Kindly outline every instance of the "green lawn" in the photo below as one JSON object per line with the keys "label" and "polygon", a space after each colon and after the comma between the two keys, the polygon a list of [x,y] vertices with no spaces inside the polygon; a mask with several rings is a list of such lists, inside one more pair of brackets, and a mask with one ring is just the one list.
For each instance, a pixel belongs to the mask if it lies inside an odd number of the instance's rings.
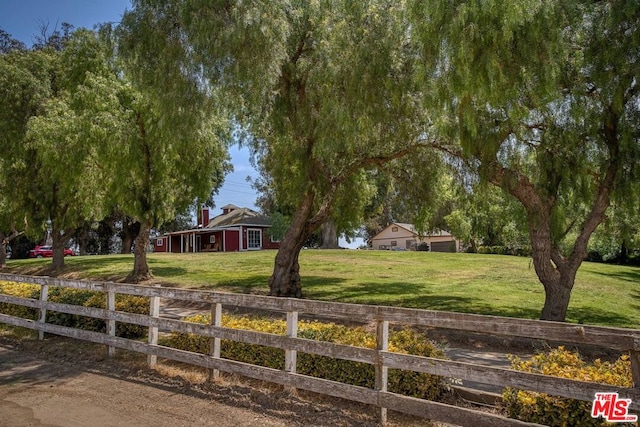
{"label": "green lawn", "polygon": [[[537,319],[543,304],[544,296],[542,285],[538,282],[530,258],[493,255],[341,250],[331,251],[307,250],[301,253],[300,261],[304,296],[312,299],[442,310]],[[247,293],[268,294],[267,281],[273,266],[275,251],[237,253],[149,254],[149,261],[157,282],[173,286],[210,289]],[[585,262],[579,271],[573,293],[567,320],[571,322],[634,328],[640,328],[640,269]],[[121,281],[132,268],[132,255],[69,257],[62,277]],[[45,274],[50,260],[10,260],[7,271],[26,274]]]}

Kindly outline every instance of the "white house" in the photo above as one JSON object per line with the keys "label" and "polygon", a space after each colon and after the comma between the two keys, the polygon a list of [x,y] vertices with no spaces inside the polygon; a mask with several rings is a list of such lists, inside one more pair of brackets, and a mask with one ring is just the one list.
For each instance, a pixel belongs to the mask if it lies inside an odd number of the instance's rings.
{"label": "white house", "polygon": [[457,252],[461,250],[461,245],[460,241],[447,231],[441,230],[437,232],[424,235],[420,235],[413,224],[401,223],[392,223],[385,228],[369,240],[369,243],[373,249],[382,250],[415,250],[418,244],[425,243],[429,246],[429,251],[440,252]]}

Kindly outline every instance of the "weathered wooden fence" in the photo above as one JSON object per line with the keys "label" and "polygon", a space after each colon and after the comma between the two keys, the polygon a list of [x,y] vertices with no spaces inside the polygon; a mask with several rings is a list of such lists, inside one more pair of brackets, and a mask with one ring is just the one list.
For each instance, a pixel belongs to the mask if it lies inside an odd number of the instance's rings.
{"label": "weathered wooden fence", "polygon": [[[437,311],[316,301],[102,282],[67,280],[53,278],[0,274],[0,280],[41,285],[41,298],[37,300],[0,294],[0,301],[41,310],[37,321],[0,314],[1,323],[38,330],[41,337],[45,332],[107,345],[111,355],[117,347],[146,354],[152,366],[159,357],[209,368],[214,375],[221,371],[372,405],[380,408],[380,420],[385,423],[388,409],[451,424],[482,426],[528,426],[535,425],[487,413],[387,392],[387,369],[402,369],[504,387],[511,387],[592,402],[596,392],[617,392],[623,398],[632,399],[631,410],[640,410],[640,330],[601,327]],[[388,351],[389,323],[449,329],[503,336],[533,338],[571,344],[588,344],[629,353],[631,358],[634,388],[624,388],[454,361],[396,353]],[[296,338],[299,314],[346,321],[375,322],[377,326],[377,347],[373,349]],[[303,352],[375,365],[376,379],[374,389],[311,377],[296,373],[296,354]],[[286,335],[278,335],[221,327],[222,306],[266,310],[286,314]],[[220,358],[220,347],[222,339],[283,349],[285,353],[285,367],[283,371]],[[198,324],[158,317],[160,299],[211,303],[211,325]],[[49,287],[63,287],[106,292],[106,310],[47,301]],[[209,356],[157,345],[158,330],[191,333],[211,338],[211,351]],[[46,323],[46,310],[104,319],[108,325],[105,334]],[[115,294],[122,294],[149,297],[151,302],[149,316],[115,311]],[[148,343],[116,337],[115,321],[149,327]]]}

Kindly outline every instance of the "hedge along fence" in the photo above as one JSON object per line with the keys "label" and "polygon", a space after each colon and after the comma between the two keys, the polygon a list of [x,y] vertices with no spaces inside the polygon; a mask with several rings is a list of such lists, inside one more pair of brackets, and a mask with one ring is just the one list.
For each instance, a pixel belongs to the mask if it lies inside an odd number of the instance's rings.
{"label": "hedge along fence", "polygon": [[[596,393],[617,392],[621,398],[631,399],[630,410],[640,410],[640,330],[601,327],[436,311],[315,301],[122,284],[0,274],[0,280],[41,285],[39,300],[0,294],[0,302],[39,309],[38,321],[0,314],[0,322],[4,323],[107,345],[111,355],[116,347],[147,354],[151,365],[160,357],[212,369],[214,375],[222,371],[380,407],[380,420],[385,423],[387,409],[419,416],[433,420],[461,425],[488,426],[527,426],[536,425],[491,414],[388,392],[388,369],[400,369],[576,399],[591,402]],[[569,344],[591,344],[628,353],[632,364],[633,387],[621,387],[454,361],[389,352],[389,322],[411,326],[434,327],[496,335],[524,337],[556,341]],[[363,322],[376,322],[376,349],[298,338],[298,318],[301,313],[313,316]],[[298,352],[370,364],[375,370],[375,388],[362,387],[299,374],[296,369]],[[286,332],[281,335],[222,327],[222,305],[286,313]],[[284,369],[274,369],[220,358],[221,339],[284,349]],[[159,317],[160,298],[211,303],[211,324],[207,325],[168,319]],[[106,309],[72,305],[48,301],[48,287],[64,287],[106,292]],[[200,354],[157,345],[159,329],[176,332],[201,335],[210,338],[210,354]],[[46,323],[46,310],[104,319],[107,323],[106,334]],[[115,307],[116,293],[150,298],[149,315],[120,312]],[[148,344],[116,336],[115,321],[143,326],[149,329]]]}
{"label": "hedge along fence", "polygon": [[[296,373],[336,381],[343,383],[373,388],[375,379],[375,370],[373,365],[365,363],[299,352],[296,361]],[[302,338],[367,348],[376,348],[376,335],[363,326],[348,326],[327,322],[300,320],[298,324],[298,338]],[[390,369],[388,377],[388,389],[392,392],[419,398],[432,400],[441,398],[446,391],[446,384],[442,377],[411,371]],[[227,359],[277,369],[284,369],[284,350],[277,348],[244,343],[230,340],[221,340],[221,356]],[[390,331],[389,342],[389,350],[395,352],[444,359],[446,354],[423,334],[408,328]],[[225,314],[222,319],[222,327],[283,335],[286,330],[286,320]],[[161,338],[160,344],[183,350],[206,354],[210,352],[209,338],[199,335],[174,332]],[[183,319],[189,322],[210,324],[210,315],[194,315]]]}

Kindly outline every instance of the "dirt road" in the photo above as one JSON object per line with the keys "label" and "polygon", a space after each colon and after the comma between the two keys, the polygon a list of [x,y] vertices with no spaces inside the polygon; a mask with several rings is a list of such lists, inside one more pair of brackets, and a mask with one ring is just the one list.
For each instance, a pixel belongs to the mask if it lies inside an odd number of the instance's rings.
{"label": "dirt road", "polygon": [[169,377],[145,368],[139,357],[135,363],[122,357],[112,360],[100,355],[105,350],[84,343],[64,341],[60,338],[48,338],[46,346],[33,341],[17,343],[0,337],[0,427],[90,426],[95,427],[120,426],[134,427],[217,426],[375,426],[375,414],[369,407],[338,406],[335,401],[310,401],[285,393],[281,388],[261,389],[232,381],[196,384],[179,377]]}
{"label": "dirt road", "polygon": [[134,379],[123,379],[103,373],[85,372],[70,364],[48,362],[0,345],[0,426],[14,427],[33,426],[128,426],[132,427],[143,426],[283,426],[288,425],[286,421],[270,417],[247,409],[233,408],[217,402],[206,396],[197,396],[182,393],[170,385],[164,384],[149,385]]}

